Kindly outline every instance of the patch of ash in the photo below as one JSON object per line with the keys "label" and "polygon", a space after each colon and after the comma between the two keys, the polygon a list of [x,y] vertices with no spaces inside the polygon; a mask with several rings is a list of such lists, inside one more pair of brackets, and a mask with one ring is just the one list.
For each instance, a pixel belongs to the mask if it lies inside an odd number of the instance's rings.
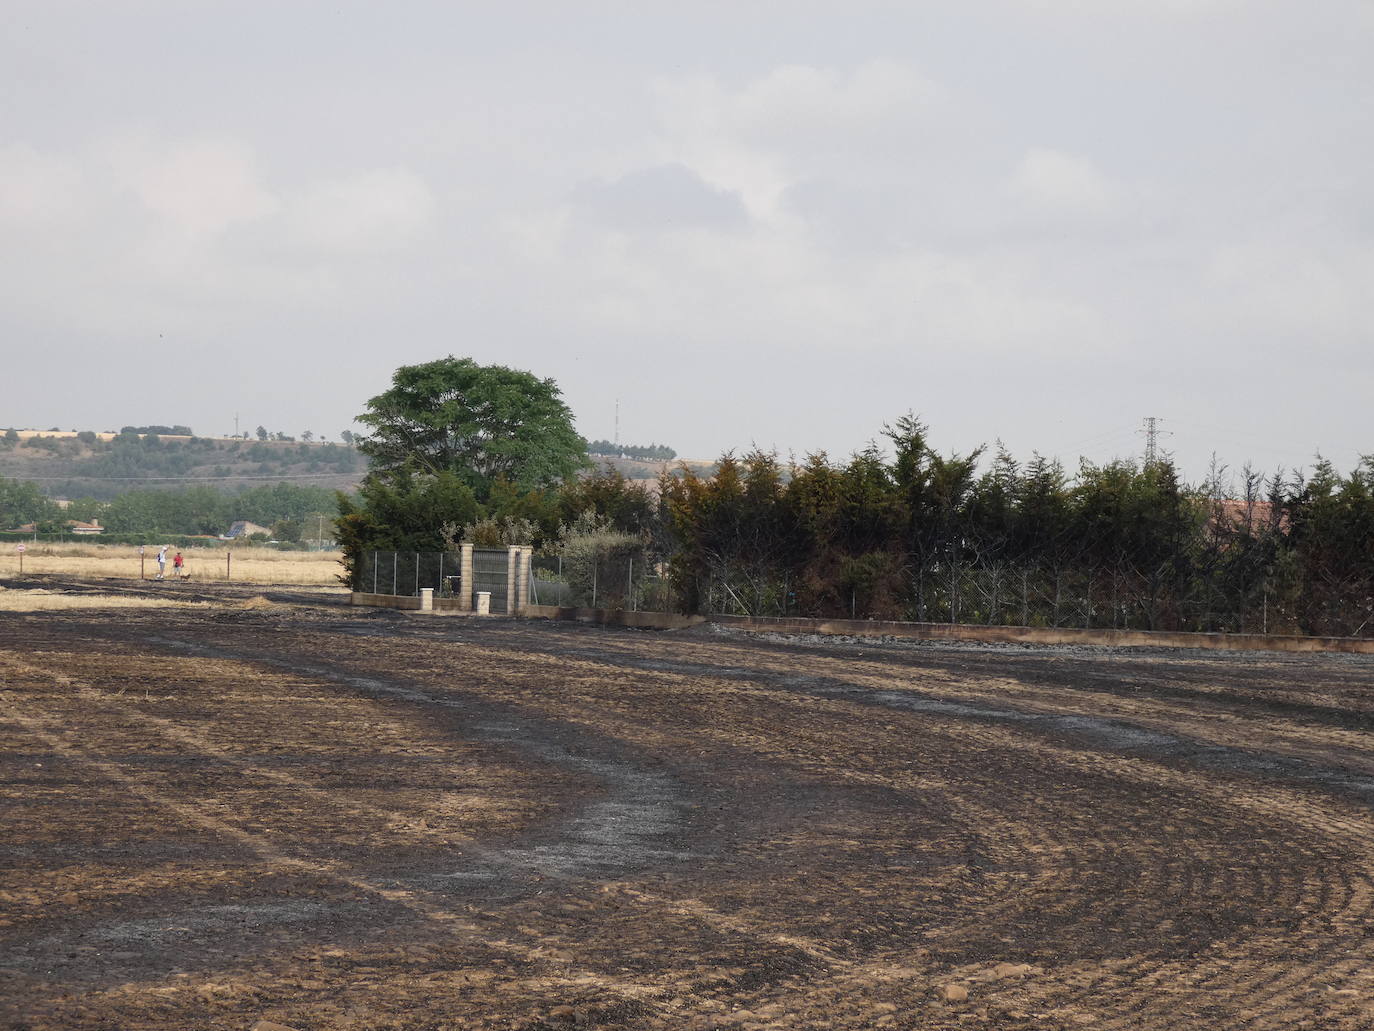
{"label": "patch of ash", "polygon": [[[267,927],[318,920],[329,912],[329,907],[320,903],[293,901],[207,906],[188,913],[182,912],[162,917],[87,924],[80,933],[89,943],[114,946],[125,944],[154,949],[172,948],[189,940],[222,935],[229,929],[254,931]],[[64,939],[52,936],[39,944],[56,944]]]}
{"label": "patch of ash", "polygon": [[[833,676],[802,675],[691,661],[636,657],[619,653],[611,656],[596,648],[563,647],[562,653],[613,662],[628,668],[693,676],[729,678],[770,690],[782,690],[819,697],[839,698],[859,704],[953,718],[1012,724],[1034,732],[1060,736],[1089,747],[1143,758],[1181,760],[1202,768],[1271,777],[1374,800],[1374,778],[1335,766],[1317,766],[1292,757],[1216,744],[1153,730],[1124,720],[1087,715],[1045,713],[968,702],[915,692],[878,690]],[[828,647],[838,640],[870,649],[879,639],[809,635],[805,639]],[[959,645],[955,642],[922,642],[888,638],[894,648]],[[977,645],[972,650],[1023,649],[1023,645]],[[1235,657],[1237,653],[1198,653],[1212,659]],[[1113,651],[1062,646],[1085,654]],[[778,640],[794,644],[801,637],[775,634]],[[1363,656],[1331,655],[1333,660],[1368,658]],[[749,634],[756,639],[765,635]]]}
{"label": "patch of ash", "polygon": [[365,914],[374,925],[383,916],[359,903],[265,900],[201,906],[132,919],[82,914],[79,924],[27,940],[7,940],[4,965],[9,969],[62,978],[67,981],[116,982],[133,977],[160,976],[189,967],[211,964],[267,938],[276,943],[318,936],[321,925],[333,926]]}
{"label": "patch of ash", "polygon": [[[499,849],[472,847],[458,851],[467,864],[449,876],[455,881],[494,882],[523,874],[567,878],[618,874],[648,866],[691,859],[694,855],[671,847],[671,841],[685,830],[690,804],[687,793],[672,777],[641,768],[624,759],[586,755],[598,744],[583,731],[577,731],[576,752],[562,740],[569,734],[564,727],[502,711],[498,706],[465,697],[432,693],[410,684],[357,675],[306,662],[255,655],[247,658],[348,686],[370,695],[454,711],[466,715],[463,731],[467,740],[507,747],[550,766],[600,782],[607,797],[582,807],[525,845]],[[157,643],[183,650],[245,658],[205,645],[159,639]]]}
{"label": "patch of ash", "polygon": [[1273,777],[1354,794],[1367,801],[1374,798],[1374,778],[1337,767],[1324,766],[1293,757],[1209,743],[1140,726],[1121,720],[1081,715],[1031,713],[1009,708],[995,708],[895,692],[877,691],[866,695],[871,701],[888,708],[991,721],[1016,723],[1041,732],[1065,735],[1108,751],[1154,759],[1181,759],[1199,768]]}

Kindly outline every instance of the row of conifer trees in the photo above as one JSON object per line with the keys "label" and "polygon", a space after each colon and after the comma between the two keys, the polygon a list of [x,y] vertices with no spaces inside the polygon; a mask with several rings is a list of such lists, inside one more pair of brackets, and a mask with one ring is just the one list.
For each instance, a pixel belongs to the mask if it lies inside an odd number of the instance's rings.
{"label": "row of conifer trees", "polygon": [[1233,490],[1220,472],[1201,485],[1186,485],[1170,461],[1083,463],[1071,475],[1058,463],[1038,456],[1021,466],[1000,446],[985,463],[983,453],[941,455],[929,446],[924,424],[909,416],[886,428],[890,449],[870,448],[839,464],[817,454],[789,469],[767,452],[722,458],[713,476],[686,474],[662,481],[662,545],[680,606],[689,610],[1007,624],[1374,636],[1374,458],[1367,458],[1346,477],[1320,459],[1309,476],[1243,472]]}

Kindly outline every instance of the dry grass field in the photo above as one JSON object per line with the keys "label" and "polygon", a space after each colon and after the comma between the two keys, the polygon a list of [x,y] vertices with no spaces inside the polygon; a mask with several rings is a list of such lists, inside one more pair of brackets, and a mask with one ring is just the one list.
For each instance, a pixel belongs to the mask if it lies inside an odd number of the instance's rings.
{"label": "dry grass field", "polygon": [[[193,582],[235,582],[255,584],[338,586],[338,576],[342,571],[339,551],[311,552],[281,551],[267,547],[236,546],[182,549],[187,571]],[[59,543],[29,542],[23,557],[24,574],[126,580],[140,578],[140,557],[136,546],[67,542]],[[20,565],[14,544],[6,544],[0,552],[0,576],[16,576]],[[156,575],[157,545],[149,544],[143,557],[142,572],[148,579]],[[167,578],[171,578],[173,549],[168,551]]]}
{"label": "dry grass field", "polygon": [[0,587],[0,612],[67,611],[77,609],[138,609],[177,606],[209,606],[210,602],[188,600],[170,597],[152,598],[99,593],[72,594],[59,591],[55,592],[44,589],[17,589]]}
{"label": "dry grass field", "polygon": [[[305,1031],[572,1031],[576,1029],[805,1031],[1365,1031],[1374,1025],[1374,664],[1367,656],[1217,654],[766,639],[702,629],[654,634],[581,625],[348,609],[316,589],[183,584],[198,607],[71,609],[0,615],[0,1026],[15,1031],[245,1031],[262,1019]],[[48,579],[50,595],[116,594],[114,586]],[[162,600],[180,587],[131,583],[126,595]]]}

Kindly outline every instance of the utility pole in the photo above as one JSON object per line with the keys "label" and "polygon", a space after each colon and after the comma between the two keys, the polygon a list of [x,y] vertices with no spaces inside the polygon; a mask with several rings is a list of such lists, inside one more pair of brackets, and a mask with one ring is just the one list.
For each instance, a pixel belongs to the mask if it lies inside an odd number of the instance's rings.
{"label": "utility pole", "polygon": [[235,427],[234,436],[236,439],[239,435],[239,414],[237,411],[235,414]]}
{"label": "utility pole", "polygon": [[614,444],[617,454],[620,454],[619,435],[619,401],[617,397],[615,401],[614,432]]}
{"label": "utility pole", "polygon": [[1165,420],[1155,417],[1145,417],[1143,421],[1144,425],[1142,429],[1137,431],[1145,437],[1144,463],[1146,467],[1154,465],[1159,459],[1158,438],[1162,435],[1170,435],[1169,431],[1161,430],[1158,425]]}

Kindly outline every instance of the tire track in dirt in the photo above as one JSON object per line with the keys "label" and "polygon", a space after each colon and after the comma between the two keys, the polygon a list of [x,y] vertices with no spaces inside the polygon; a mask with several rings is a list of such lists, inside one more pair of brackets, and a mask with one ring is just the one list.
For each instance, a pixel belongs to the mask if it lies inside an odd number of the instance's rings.
{"label": "tire track in dirt", "polygon": [[[267,867],[296,871],[335,882],[402,909],[423,920],[438,925],[448,937],[458,933],[481,943],[485,948],[527,959],[539,959],[543,944],[512,941],[508,936],[495,937],[479,922],[459,915],[445,896],[415,888],[398,888],[361,875],[345,864],[335,860],[303,858],[286,854],[265,834],[248,831],[149,786],[116,763],[89,755],[69,735],[48,721],[20,709],[6,693],[0,692],[0,713],[67,760],[87,766],[154,806],[174,813],[181,820],[237,842]],[[564,975],[569,982],[584,985],[591,981],[609,993],[639,1004],[649,1004],[663,997],[662,987],[625,981],[601,971],[573,969]]]}
{"label": "tire track in dirt", "polygon": [[[1177,707],[1143,700],[1095,714],[1093,699],[1029,712],[985,682],[966,691],[941,676],[912,689],[910,669],[885,679],[876,665],[851,670],[799,661],[790,677],[769,652],[761,680],[733,653],[717,655],[710,643],[636,635],[649,645],[633,655],[598,658],[550,649],[522,676],[501,674],[483,708],[519,717],[488,728],[499,734],[527,730],[530,713],[558,740],[603,740],[618,755],[668,755],[689,799],[702,789],[693,779],[721,763],[720,784],[778,791],[794,811],[766,825],[771,834],[852,805],[849,821],[822,830],[855,839],[834,855],[798,856],[806,837],[782,837],[773,849],[718,856],[695,820],[681,824],[682,846],[698,855],[685,872],[657,857],[632,872],[653,880],[618,887],[630,903],[625,920],[660,921],[675,936],[685,920],[744,941],[755,953],[796,954],[797,965],[767,966],[755,957],[688,968],[665,958],[626,977],[634,991],[606,990],[641,1006],[609,1022],[648,1028],[682,1027],[688,1015],[718,1012],[728,1025],[731,1005],[753,1008],[758,1026],[873,1027],[893,1016],[889,998],[904,1007],[898,1027],[1068,1028],[1087,1020],[1104,1031],[1311,1028],[1350,1031],[1371,1026],[1371,873],[1374,869],[1374,822],[1358,792],[1256,762],[1255,750],[1236,748],[1246,728],[1227,725],[1215,736],[1248,758],[1245,763],[1191,762],[1191,744],[1180,752]],[[917,877],[894,867],[885,820],[922,808],[947,823],[948,839],[918,847],[961,850],[956,865]],[[436,670],[505,667],[528,632],[498,626],[491,640],[435,641],[435,653],[412,671],[427,696],[449,697]],[[778,877],[801,858],[818,874],[812,908],[889,894],[890,929],[867,933],[880,909],[813,930]],[[539,920],[543,904],[529,899],[509,907],[498,938],[534,952],[552,942],[577,953],[576,922]],[[382,641],[351,672],[383,681],[365,667],[412,654],[414,641]],[[288,632],[257,641],[284,663],[301,654],[303,638]],[[989,965],[1002,956],[1035,959],[1033,971],[1000,979]],[[969,985],[969,1004],[934,1002],[931,991],[949,980]],[[751,808],[723,795],[725,820],[748,821]],[[586,987],[580,976],[550,970],[540,984]],[[454,895],[416,890],[415,897],[451,909]],[[817,791],[825,777],[840,782],[829,795]],[[723,1012],[703,1008],[716,999],[728,1000]],[[739,882],[712,884],[725,871]]]}
{"label": "tire track in dirt", "polygon": [[[710,729],[698,728],[697,733],[704,736],[716,736],[724,743],[739,747],[738,728],[714,734]],[[1080,877],[1076,871],[1081,864],[1076,863],[1061,873],[1063,888],[1063,894],[1067,897]],[[1005,825],[1005,814],[988,809],[975,815],[980,819],[986,820],[988,826],[996,826],[999,818],[1003,825],[997,827],[999,833],[1005,834],[1008,830]],[[805,702],[813,709],[818,704],[841,713],[853,707],[832,700],[822,701],[809,699]],[[1008,851],[1014,854],[1024,854],[1028,852],[1042,852],[1046,850],[1043,843],[1032,846],[1022,842],[1009,847]],[[768,700],[780,709],[798,704],[798,699],[790,695]],[[985,906],[971,921],[976,925],[981,925],[997,915]],[[1036,884],[1033,876],[1031,882],[1026,886],[1027,890],[1034,891],[1038,888],[1042,891],[1050,890],[1051,886],[1046,884]],[[703,918],[718,921],[725,919],[717,913],[703,913]],[[959,805],[966,809],[972,807],[969,796],[964,796],[959,801]],[[835,735],[837,730],[832,720],[826,724],[828,733]],[[1060,853],[1071,853],[1068,844],[1060,841]],[[845,771],[840,771],[833,774],[841,777],[854,776],[862,776]],[[787,718],[782,718],[778,721],[786,725],[792,721]],[[659,674],[667,680],[679,679],[668,675]],[[732,919],[732,926],[740,927],[738,919]],[[837,739],[836,744],[841,747],[845,742]],[[757,742],[750,742],[750,747],[757,747]],[[1016,904],[1008,901],[1008,906]]]}
{"label": "tire track in dirt", "polygon": [[669,778],[627,758],[611,742],[584,735],[577,741],[580,752],[601,751],[605,757],[573,753],[553,725],[454,690],[436,693],[398,679],[359,675],[312,659],[184,642],[153,636],[146,642],[169,650],[226,658],[323,680],[378,698],[444,711],[465,718],[465,739],[504,746],[552,768],[593,778],[603,784],[608,797],[584,805],[581,812],[567,815],[556,830],[554,840],[497,850],[477,849],[471,867],[450,873],[452,880],[491,882],[521,870],[556,877],[615,874],[646,864],[686,861],[695,857],[661,843],[683,826],[687,804],[684,790]]}
{"label": "tire track in dirt", "polygon": [[[1326,958],[1314,962],[1289,966],[1288,975],[1275,980],[1273,968],[1256,969],[1250,977],[1237,979],[1234,962],[1205,971],[1183,966],[1174,967],[1149,961],[1132,965],[1129,971],[1131,979],[1144,976],[1156,966],[1155,979],[1179,981],[1187,968],[1196,986],[1186,996],[1192,1001],[1198,1001],[1223,988],[1246,994],[1263,1010],[1270,1001],[1275,1002],[1322,970],[1338,975],[1348,964],[1333,966]],[[1297,905],[1300,897],[1308,904],[1304,907],[1314,923],[1334,918],[1358,921],[1368,917],[1369,905],[1364,892],[1354,893],[1347,890],[1343,901],[1327,897],[1333,885],[1329,877],[1319,878],[1316,893],[1296,893],[1292,884],[1281,884],[1275,879],[1266,880],[1262,871],[1257,878],[1253,868],[1241,882],[1225,873],[1213,888],[1215,894],[1262,905]],[[1143,1013],[1159,1023],[1155,1026],[1168,1026],[1172,1022],[1166,1008],[1176,1006],[1179,1001],[1177,993],[1172,993],[1171,1001],[1163,1008],[1138,999],[1129,1008],[1136,1013],[1120,1026],[1127,1027]],[[751,671],[700,663],[696,665],[673,662],[666,665],[676,672],[728,677],[742,675],[754,681]],[[945,709],[944,715],[954,718],[963,717],[996,718],[1006,711],[970,712],[969,707],[956,704],[935,707]],[[1097,738],[1119,738],[1135,729],[1102,721],[1088,727],[1096,731]],[[1173,745],[1177,738],[1151,736],[1132,744],[1151,746]],[[1162,888],[1146,879],[1142,895],[1159,899]],[[1347,945],[1343,940],[1329,941],[1322,952],[1325,957]],[[1176,897],[1184,897],[1197,891],[1197,883],[1189,883],[1175,893]],[[666,664],[656,659],[644,664],[655,672],[663,672]],[[1367,845],[1369,836],[1367,827],[1358,832],[1357,840]],[[898,695],[879,698],[879,703],[904,702]],[[1240,764],[1228,761],[1209,765],[1223,770]],[[1234,821],[1220,820],[1217,825],[1223,830],[1234,825]],[[1261,984],[1269,985],[1269,991],[1256,996],[1255,989]],[[1140,771],[1132,768],[1128,773],[1134,779],[1140,779]],[[1150,758],[1142,755],[1135,764],[1149,764]],[[1316,828],[1325,836],[1329,836],[1330,827]],[[1319,780],[1306,771],[1305,781]],[[1125,971],[1117,970],[1112,977],[1115,981]],[[1271,811],[1267,800],[1258,807]],[[1269,1016],[1281,1016],[1281,1006]],[[1101,867],[1102,859],[1087,865]],[[1193,814],[1193,825],[1197,824],[1198,814]],[[1273,766],[1268,766],[1265,773],[1273,773]],[[916,706],[928,710],[932,706]],[[1206,770],[1196,770],[1198,776]]]}
{"label": "tire track in dirt", "polygon": [[[768,941],[790,948],[796,948],[799,943],[789,939],[781,938],[762,932],[752,935],[759,941]],[[198,744],[203,740],[197,735],[179,733],[174,736],[188,743]],[[311,672],[320,673],[318,669],[313,668],[308,671],[301,671],[299,662],[293,661],[292,668],[299,672]],[[746,933],[742,925],[736,924],[730,929],[735,933]],[[416,696],[412,694],[406,689],[405,696],[407,700],[417,700]],[[710,975],[716,980],[720,980],[721,974]],[[363,686],[376,688],[371,682]],[[394,691],[388,691],[387,694],[394,694]]]}
{"label": "tire track in dirt", "polygon": [[[152,727],[163,737],[209,756],[245,775],[270,781],[327,809],[347,809],[347,815],[368,815],[383,824],[402,816],[399,810],[383,808],[355,799],[342,802],[335,792],[324,789],[290,773],[244,757],[229,749],[218,745],[206,734],[196,732],[170,719],[116,705],[108,692],[80,682],[68,674],[32,665],[0,652],[0,672],[7,671],[12,675],[21,674],[45,679],[56,685],[73,689],[76,695],[91,706],[99,706],[107,713]],[[451,831],[467,845],[475,844],[477,839],[460,831]]]}

